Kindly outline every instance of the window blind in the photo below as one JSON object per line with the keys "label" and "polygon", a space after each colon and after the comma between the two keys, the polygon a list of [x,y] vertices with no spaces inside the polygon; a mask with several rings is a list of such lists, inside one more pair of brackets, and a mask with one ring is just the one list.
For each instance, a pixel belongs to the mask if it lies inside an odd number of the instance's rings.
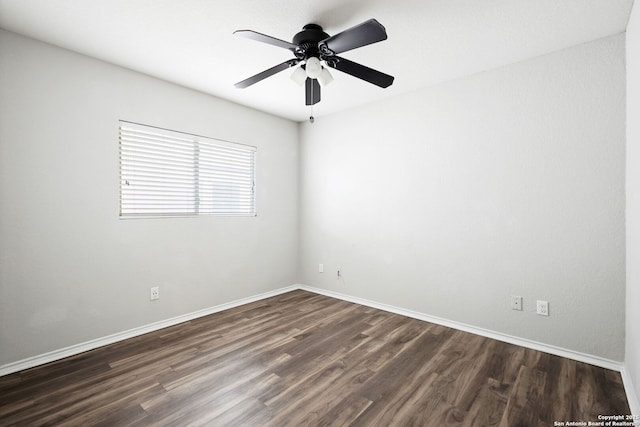
{"label": "window blind", "polygon": [[120,170],[120,218],[208,215],[256,216],[255,199],[255,147],[148,126],[121,121],[119,134]]}

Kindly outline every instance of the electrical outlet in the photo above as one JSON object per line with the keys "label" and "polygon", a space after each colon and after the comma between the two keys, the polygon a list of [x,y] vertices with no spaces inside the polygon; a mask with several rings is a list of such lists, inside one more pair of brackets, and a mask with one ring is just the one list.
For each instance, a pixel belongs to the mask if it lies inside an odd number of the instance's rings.
{"label": "electrical outlet", "polygon": [[536,311],[538,315],[547,316],[549,316],[549,304],[547,301],[537,300],[537,311]]}
{"label": "electrical outlet", "polygon": [[151,287],[150,290],[150,300],[158,300],[159,298],[159,287],[155,286],[157,287]]}
{"label": "electrical outlet", "polygon": [[513,310],[522,311],[523,309],[523,303],[522,296],[513,296],[512,294],[511,299],[511,309]]}
{"label": "electrical outlet", "polygon": [[324,266],[323,264],[319,264],[318,267],[318,271],[319,273],[323,273],[324,271]]}
{"label": "electrical outlet", "polygon": [[342,277],[341,274],[342,274],[341,271],[341,267],[337,267],[337,278],[341,278]]}

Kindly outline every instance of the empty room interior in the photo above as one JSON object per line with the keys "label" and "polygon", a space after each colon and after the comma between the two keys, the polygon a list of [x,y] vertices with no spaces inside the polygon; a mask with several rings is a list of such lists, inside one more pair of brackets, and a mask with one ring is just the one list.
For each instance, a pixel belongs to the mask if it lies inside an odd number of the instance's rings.
{"label": "empty room interior", "polygon": [[0,0],[0,425],[350,425],[495,426],[640,425],[640,6],[631,0],[294,1]]}

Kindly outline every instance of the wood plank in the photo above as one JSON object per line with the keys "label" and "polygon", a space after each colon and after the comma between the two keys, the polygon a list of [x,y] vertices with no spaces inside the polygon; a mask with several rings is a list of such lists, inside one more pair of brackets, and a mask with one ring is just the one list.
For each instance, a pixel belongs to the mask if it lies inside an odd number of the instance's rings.
{"label": "wood plank", "polygon": [[524,366],[521,366],[513,391],[507,403],[500,427],[523,426],[538,426],[539,414],[543,412],[544,390],[546,375],[544,372]]}

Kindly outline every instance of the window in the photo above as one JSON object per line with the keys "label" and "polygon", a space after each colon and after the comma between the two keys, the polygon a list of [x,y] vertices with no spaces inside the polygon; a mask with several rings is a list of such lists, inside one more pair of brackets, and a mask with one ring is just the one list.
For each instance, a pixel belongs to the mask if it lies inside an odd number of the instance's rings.
{"label": "window", "polygon": [[119,137],[120,155],[120,218],[213,215],[255,216],[255,147],[121,121]]}

